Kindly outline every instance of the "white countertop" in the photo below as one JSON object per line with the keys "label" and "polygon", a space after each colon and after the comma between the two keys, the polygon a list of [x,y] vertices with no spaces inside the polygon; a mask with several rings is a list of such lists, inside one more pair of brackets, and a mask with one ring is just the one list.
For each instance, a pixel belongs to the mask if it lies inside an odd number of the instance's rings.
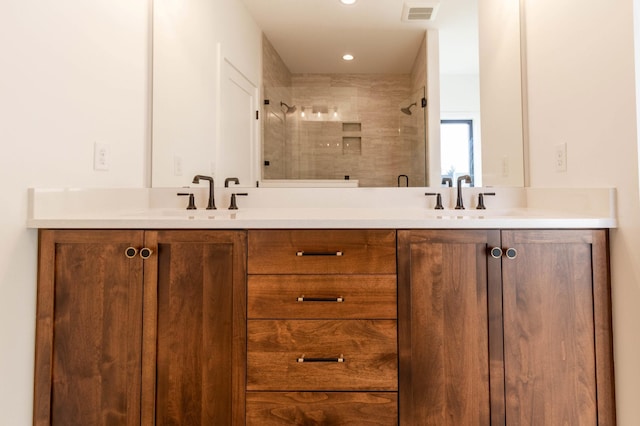
{"label": "white countertop", "polygon": [[[245,229],[312,228],[465,229],[496,229],[615,228],[615,189],[600,189],[465,188],[467,210],[455,210],[450,207],[456,193],[447,188],[311,189],[216,188],[217,210],[185,210],[186,199],[175,196],[177,191],[184,192],[185,188],[129,188],[125,189],[32,189],[29,194],[30,204],[27,224],[29,228],[82,229]],[[487,210],[475,210],[477,192],[496,191],[496,197],[486,197]],[[442,192],[445,210],[433,210],[433,198],[424,197],[424,192]],[[249,197],[238,197],[239,210],[226,209],[231,192],[249,192]],[[206,192],[199,188],[187,189],[196,193],[196,205],[206,206]]]}

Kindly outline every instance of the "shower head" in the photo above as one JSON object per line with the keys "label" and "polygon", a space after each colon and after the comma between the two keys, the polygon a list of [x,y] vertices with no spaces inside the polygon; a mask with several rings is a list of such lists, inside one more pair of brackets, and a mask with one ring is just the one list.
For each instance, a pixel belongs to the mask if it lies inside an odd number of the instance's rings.
{"label": "shower head", "polygon": [[401,108],[401,112],[407,115],[412,115],[411,107],[412,109],[412,107],[417,105],[417,103],[415,102],[413,103],[407,107]]}
{"label": "shower head", "polygon": [[285,113],[288,114],[294,113],[296,110],[297,109],[295,105],[294,106],[290,106],[285,103],[281,101],[280,104],[281,108],[282,106],[286,107]]}

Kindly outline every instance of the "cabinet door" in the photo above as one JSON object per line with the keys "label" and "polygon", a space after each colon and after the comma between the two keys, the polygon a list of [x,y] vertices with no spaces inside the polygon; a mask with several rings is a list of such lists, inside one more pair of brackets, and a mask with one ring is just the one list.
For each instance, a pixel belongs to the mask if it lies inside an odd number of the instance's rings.
{"label": "cabinet door", "polygon": [[246,237],[243,231],[146,231],[146,245],[158,253],[145,264],[145,335],[144,352],[145,362],[156,358],[156,362],[147,362],[143,377],[145,389],[156,389],[155,396],[145,394],[143,410],[143,424],[172,425],[244,425],[244,413],[246,338]]}
{"label": "cabinet door", "polygon": [[37,318],[34,425],[139,425],[140,420],[142,304],[142,259],[138,256],[129,259],[124,253],[128,246],[140,248],[143,238],[142,231],[45,231],[40,231],[40,245]]}
{"label": "cabinet door", "polygon": [[615,424],[613,401],[613,378],[611,350],[610,305],[605,231],[577,230],[554,230],[550,231],[502,231],[503,247],[517,249],[517,258],[503,260],[505,372],[506,376],[506,424],[550,424],[608,425]]}
{"label": "cabinet door", "polygon": [[[468,230],[421,231],[398,231],[398,286],[399,387],[400,425],[488,425],[491,419],[490,401],[494,398],[499,401],[503,396],[500,390],[501,349],[500,316],[490,322],[497,327],[498,332],[489,334],[488,306],[496,305],[499,313],[500,280],[489,283],[488,276],[490,268],[499,273],[499,260],[490,258],[488,254],[488,246],[499,246],[499,231]],[[490,368],[489,337],[496,339],[497,348],[495,361],[492,352]],[[496,387],[490,386],[490,369],[495,373]]]}

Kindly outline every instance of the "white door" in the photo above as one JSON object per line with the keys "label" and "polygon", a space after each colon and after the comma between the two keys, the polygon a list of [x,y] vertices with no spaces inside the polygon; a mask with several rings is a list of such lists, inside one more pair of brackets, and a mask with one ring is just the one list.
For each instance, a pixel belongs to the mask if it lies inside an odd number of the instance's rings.
{"label": "white door", "polygon": [[222,61],[221,78],[221,94],[219,107],[221,121],[215,169],[216,178],[222,181],[228,177],[238,177],[242,186],[254,186],[258,177],[256,172],[257,166],[256,146],[257,142],[257,110],[258,90],[255,84],[249,80],[225,58]]}

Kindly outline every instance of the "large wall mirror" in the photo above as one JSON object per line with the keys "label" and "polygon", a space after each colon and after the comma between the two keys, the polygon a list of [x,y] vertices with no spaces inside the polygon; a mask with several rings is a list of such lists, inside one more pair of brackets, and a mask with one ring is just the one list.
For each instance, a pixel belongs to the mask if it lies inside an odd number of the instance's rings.
{"label": "large wall mirror", "polygon": [[[448,0],[421,2],[394,0],[360,0],[350,7],[337,0],[223,0],[212,2],[205,0],[154,0],[152,186],[188,185],[192,174],[213,174],[218,185],[227,177],[239,177],[243,186],[265,185],[291,186],[315,182],[354,186],[440,186],[442,176],[474,173],[476,186],[523,186],[524,179],[519,0]],[[346,52],[356,56],[351,62],[341,59]]]}

